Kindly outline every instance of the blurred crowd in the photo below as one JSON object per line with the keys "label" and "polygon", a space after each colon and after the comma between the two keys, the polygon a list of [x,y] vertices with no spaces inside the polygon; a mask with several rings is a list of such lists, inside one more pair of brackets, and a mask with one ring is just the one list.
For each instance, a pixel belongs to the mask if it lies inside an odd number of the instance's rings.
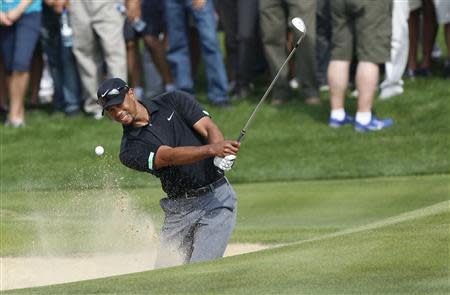
{"label": "blurred crowd", "polygon": [[[392,120],[380,120],[371,114],[374,98],[388,99],[404,92],[403,79],[427,78],[433,76],[450,79],[450,0],[121,0],[90,1],[84,0],[0,0],[0,108],[5,117],[5,125],[18,128],[25,124],[25,111],[44,103],[51,103],[53,109],[71,116],[83,112],[97,119],[102,118],[102,112],[96,102],[98,85],[106,78],[117,77],[127,80],[139,99],[154,96],[164,91],[181,90],[194,94],[201,60],[205,71],[207,97],[212,104],[222,108],[229,108],[231,99],[243,100],[254,92],[255,77],[264,73],[273,78],[300,35],[290,24],[292,17],[301,17],[306,24],[307,34],[297,50],[295,59],[282,72],[271,94],[271,103],[276,105],[286,103],[292,97],[300,97],[308,105],[321,105],[320,91],[329,91],[331,108],[329,124],[332,128],[354,123],[356,131],[378,130],[392,125]],[[358,98],[358,109],[354,118],[345,112],[344,103],[346,92],[352,85]],[[446,48],[440,48],[435,41],[440,25],[445,36]],[[217,30],[224,32],[225,53],[221,48]],[[436,67],[436,62],[444,62]]]}

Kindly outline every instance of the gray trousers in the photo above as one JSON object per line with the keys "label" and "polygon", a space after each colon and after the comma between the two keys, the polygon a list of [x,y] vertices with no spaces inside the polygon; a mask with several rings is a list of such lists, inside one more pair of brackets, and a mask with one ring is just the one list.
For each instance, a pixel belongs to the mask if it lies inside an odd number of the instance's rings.
{"label": "gray trousers", "polygon": [[126,52],[123,30],[125,18],[117,9],[117,3],[120,1],[71,1],[70,11],[71,21],[73,29],[73,52],[76,58],[83,89],[84,103],[84,108],[87,113],[94,113],[102,110],[96,103],[96,94],[99,86],[103,79],[103,65],[106,64],[108,78],[118,77],[126,81],[127,77]]}
{"label": "gray trousers", "polygon": [[230,237],[236,222],[237,204],[236,195],[228,181],[213,191],[205,194],[199,197],[188,199],[183,197],[174,199],[165,198],[160,201],[161,208],[164,210],[165,216],[160,238],[160,245],[155,265],[156,268],[172,266],[184,263],[189,263],[210,260],[222,257],[224,253]]}
{"label": "gray trousers", "polygon": [[[261,35],[271,76],[274,77],[287,57],[287,42],[286,38],[288,21],[290,22],[294,17],[301,17],[305,22],[307,30],[306,36],[303,40],[296,52],[296,72],[300,85],[302,94],[304,98],[317,97],[319,93],[316,78],[315,51],[316,25],[316,0],[260,0],[259,4]],[[290,95],[290,91],[288,83],[288,67],[285,67],[282,72],[273,90],[273,97],[279,99],[285,99]],[[297,30],[293,30],[296,43],[299,37]]]}

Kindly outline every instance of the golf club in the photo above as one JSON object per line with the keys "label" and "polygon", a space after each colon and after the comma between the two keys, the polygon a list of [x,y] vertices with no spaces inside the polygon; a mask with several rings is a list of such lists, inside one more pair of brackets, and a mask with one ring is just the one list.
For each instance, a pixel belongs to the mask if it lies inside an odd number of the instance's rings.
{"label": "golf club", "polygon": [[254,110],[250,117],[241,131],[237,141],[241,142],[246,133],[246,132],[254,118],[256,114],[259,110],[268,95],[279,77],[282,71],[285,66],[289,61],[294,54],[299,45],[306,34],[306,27],[302,19],[298,17],[292,18],[292,26],[300,32],[300,36],[294,47],[282,65],[266,91]]}

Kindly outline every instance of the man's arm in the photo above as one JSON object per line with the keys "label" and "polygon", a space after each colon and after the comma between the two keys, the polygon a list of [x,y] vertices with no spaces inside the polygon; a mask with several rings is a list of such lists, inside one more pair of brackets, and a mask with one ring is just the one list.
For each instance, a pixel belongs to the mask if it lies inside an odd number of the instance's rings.
{"label": "man's arm", "polygon": [[20,18],[27,8],[32,2],[32,0],[22,0],[15,8],[7,12],[6,15],[7,19],[8,19],[13,23],[14,23]]}
{"label": "man's arm", "polygon": [[179,147],[173,148],[166,146],[161,146],[156,154],[155,164],[156,170],[165,166],[191,164],[211,157],[219,156],[217,157],[224,157],[228,155],[236,155],[239,149],[239,143],[236,141],[225,141],[222,133],[215,123],[208,117],[203,117],[192,127],[202,136],[207,139],[209,144],[207,145],[196,147]]}

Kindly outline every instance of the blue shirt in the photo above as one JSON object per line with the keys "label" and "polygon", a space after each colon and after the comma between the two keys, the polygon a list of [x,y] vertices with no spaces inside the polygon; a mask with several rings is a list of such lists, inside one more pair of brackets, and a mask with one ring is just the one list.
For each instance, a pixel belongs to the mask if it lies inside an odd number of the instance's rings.
{"label": "blue shirt", "polygon": [[[22,0],[0,0],[0,11],[5,12],[7,12],[17,7],[21,1]],[[41,12],[42,10],[42,0],[33,0],[32,2],[27,8],[24,13],[26,14],[34,12]]]}

